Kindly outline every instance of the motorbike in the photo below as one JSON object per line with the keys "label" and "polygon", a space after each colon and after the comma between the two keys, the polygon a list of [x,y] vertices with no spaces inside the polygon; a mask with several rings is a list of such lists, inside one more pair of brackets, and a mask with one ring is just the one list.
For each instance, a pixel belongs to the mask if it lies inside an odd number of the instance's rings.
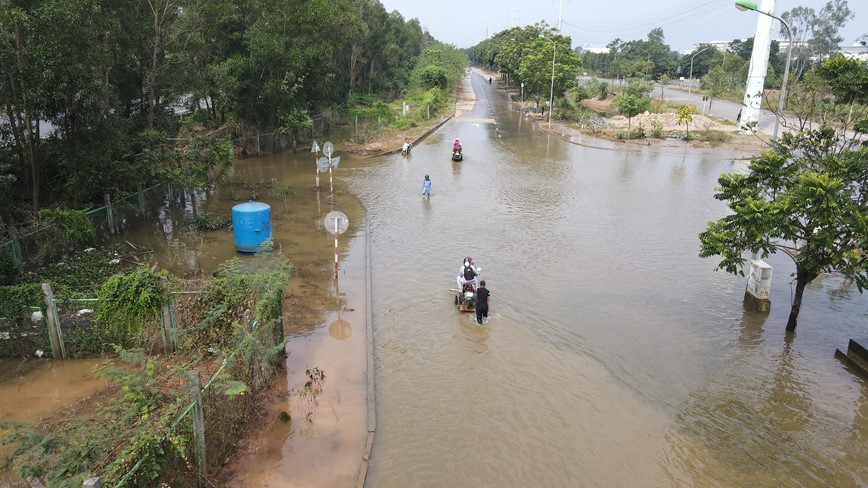
{"label": "motorbike", "polygon": [[[468,280],[462,279],[462,284],[460,289],[454,289],[455,293],[454,300],[455,304],[461,312],[476,312],[477,296],[475,281],[474,279]],[[478,267],[476,272],[481,273],[481,271]]]}
{"label": "motorbike", "polygon": [[461,149],[454,149],[452,155],[452,161],[462,161],[463,159],[463,154]]}
{"label": "motorbike", "polygon": [[407,156],[409,155],[412,148],[412,144],[410,143],[405,143],[402,148],[401,152],[402,156]]}

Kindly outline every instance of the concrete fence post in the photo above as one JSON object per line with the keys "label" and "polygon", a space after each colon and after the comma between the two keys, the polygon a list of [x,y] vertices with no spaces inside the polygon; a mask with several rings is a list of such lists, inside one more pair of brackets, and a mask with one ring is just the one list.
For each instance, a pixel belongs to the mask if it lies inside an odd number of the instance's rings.
{"label": "concrete fence post", "polygon": [[161,333],[163,344],[163,349],[165,354],[170,354],[174,352],[174,343],[172,339],[172,321],[169,303],[169,300],[162,305],[160,313]]}
{"label": "concrete fence post", "polygon": [[60,325],[54,301],[53,289],[49,283],[42,283],[42,289],[45,297],[46,309],[46,321],[48,325],[48,329],[52,350],[53,357],[56,359],[64,358],[65,356],[61,336],[59,331]]}
{"label": "concrete fence post", "polygon": [[12,243],[12,251],[13,255],[18,262],[20,268],[23,264],[23,256],[21,251],[20,242],[18,236],[17,229],[13,226],[9,226],[9,233]]}
{"label": "concrete fence post", "polygon": [[193,421],[197,461],[200,483],[207,474],[206,448],[205,437],[204,412],[201,391],[200,378],[198,370],[189,372],[191,398],[195,403]]}
{"label": "concrete fence post", "polygon": [[107,212],[107,221],[109,229],[109,234],[114,234],[114,223],[110,194],[104,194],[104,199]]}
{"label": "concrete fence post", "polygon": [[102,488],[101,478],[97,477],[93,477],[88,479],[83,482],[83,488]]}

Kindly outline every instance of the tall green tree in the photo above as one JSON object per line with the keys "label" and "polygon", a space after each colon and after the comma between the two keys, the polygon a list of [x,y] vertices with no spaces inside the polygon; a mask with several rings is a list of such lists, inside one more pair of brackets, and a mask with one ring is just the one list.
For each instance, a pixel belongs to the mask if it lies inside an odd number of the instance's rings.
{"label": "tall green tree", "polygon": [[650,93],[653,86],[649,83],[634,79],[629,81],[623,92],[614,99],[613,103],[618,112],[628,117],[628,128],[630,128],[632,117],[649,110],[651,106],[651,102]]}
{"label": "tall green tree", "polygon": [[[701,257],[722,256],[717,268],[743,276],[744,252],[757,253],[764,257],[779,250],[787,250],[795,264],[795,288],[786,331],[795,332],[805,287],[823,272],[838,272],[854,282],[861,293],[868,285],[868,152],[868,148],[848,131],[823,126],[818,129],[784,133],[780,141],[751,161],[748,173],[723,174],[718,181],[720,185],[715,198],[725,201],[733,213],[707,225],[708,229],[700,234]],[[868,102],[868,92],[862,85],[868,78],[862,78],[866,66],[848,65],[834,58],[825,62],[818,73],[833,89],[842,104]],[[856,69],[858,74],[853,78],[850,69]]]}
{"label": "tall green tree", "polygon": [[[557,95],[562,94],[567,87],[574,85],[580,62],[570,47],[570,41],[569,37],[558,35],[547,36],[552,42],[547,39],[540,37],[534,39],[525,46],[518,71],[519,78],[539,100],[544,94],[552,91],[552,79],[554,79],[553,88],[553,93]],[[554,68],[554,76],[551,75]]]}
{"label": "tall green tree", "polygon": [[[855,16],[849,8],[847,0],[829,0],[819,12],[809,7],[798,6],[781,14],[782,18],[790,23],[795,44],[793,47],[792,74],[795,78],[800,78],[802,74],[808,70],[814,60],[823,59],[838,51],[838,47],[843,40],[839,31]],[[781,26],[781,34],[786,35],[785,27]]]}
{"label": "tall green tree", "polygon": [[716,65],[702,78],[702,87],[708,91],[709,95],[709,112],[711,111],[713,100],[714,98],[718,98],[725,93],[727,86],[727,75],[722,65]]}
{"label": "tall green tree", "polygon": [[840,272],[853,281],[861,291],[868,286],[868,192],[868,150],[863,147],[856,149],[841,149],[841,141],[832,130],[823,129],[796,134],[785,133],[780,144],[752,160],[747,174],[736,173],[720,176],[716,199],[726,201],[732,213],[714,222],[700,236],[702,257],[722,256],[717,268],[743,276],[744,253],[748,251],[764,257],[779,250],[789,250],[795,263],[795,287],[791,309],[786,328],[789,333],[795,331],[805,287],[819,275],[826,272]]}

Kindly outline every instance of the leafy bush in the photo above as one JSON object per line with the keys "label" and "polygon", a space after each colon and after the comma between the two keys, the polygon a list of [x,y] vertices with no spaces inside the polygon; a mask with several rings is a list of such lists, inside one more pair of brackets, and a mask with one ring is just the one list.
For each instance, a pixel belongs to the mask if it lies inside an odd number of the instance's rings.
{"label": "leafy bush", "polygon": [[68,254],[74,250],[95,242],[95,232],[93,223],[84,210],[66,210],[58,209],[39,209],[34,218],[34,228],[43,229],[40,235],[44,236],[40,241],[40,245],[35,257],[36,264],[41,264],[61,257]]}
{"label": "leafy bush", "polygon": [[609,94],[609,84],[604,81],[600,81],[597,86],[597,92],[599,101],[606,100]]}
{"label": "leafy bush", "polygon": [[232,221],[230,216],[216,216],[206,212],[202,212],[197,215],[193,224],[196,230],[203,231],[212,231],[227,228],[231,225]]}
{"label": "leafy bush", "polygon": [[448,80],[445,69],[438,66],[430,65],[423,68],[420,73],[420,82],[425,89],[435,88],[445,89],[448,84]]}
{"label": "leafy bush", "polygon": [[363,94],[355,92],[351,92],[348,98],[348,103],[352,106],[365,106],[369,107],[376,104],[381,101],[373,95],[367,94]]}
{"label": "leafy bush", "polygon": [[727,132],[714,130],[706,130],[703,134],[703,140],[713,144],[720,144],[728,142],[732,140],[732,134]]}
{"label": "leafy bush", "polygon": [[570,89],[570,93],[574,96],[576,102],[579,102],[583,100],[592,98],[593,96],[592,92],[590,87],[584,84],[580,84]]}
{"label": "leafy bush", "polygon": [[155,272],[145,264],[130,273],[114,275],[103,284],[97,295],[100,300],[100,306],[97,310],[94,317],[95,322],[101,325],[105,336],[105,342],[113,341],[119,344],[130,344],[141,335],[147,323],[155,320],[159,313],[161,306],[168,300],[168,271]]}
{"label": "leafy bush", "polygon": [[0,244],[0,285],[10,285],[16,282],[21,273],[20,264],[13,254],[11,247],[5,244],[5,238],[0,236],[1,241]]}
{"label": "leafy bush", "polygon": [[409,119],[403,118],[399,118],[391,124],[391,128],[402,131],[412,127],[416,127],[417,125],[415,121]]}
{"label": "leafy bush", "polygon": [[646,137],[646,134],[643,127],[640,124],[640,126],[627,130],[619,130],[615,135],[617,139],[621,140],[625,140],[642,139]]}
{"label": "leafy bush", "polygon": [[651,123],[652,127],[651,132],[651,136],[657,138],[663,138],[664,134],[663,133],[663,123],[657,120],[652,120]]}
{"label": "leafy bush", "polygon": [[378,120],[387,123],[397,118],[397,113],[387,104],[381,101],[377,101],[367,107],[357,108],[349,110],[350,116],[365,120]]}

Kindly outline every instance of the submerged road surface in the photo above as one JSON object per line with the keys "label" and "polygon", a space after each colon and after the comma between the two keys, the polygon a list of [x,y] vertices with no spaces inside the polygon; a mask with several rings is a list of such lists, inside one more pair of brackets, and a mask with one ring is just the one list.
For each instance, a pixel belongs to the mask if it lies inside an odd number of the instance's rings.
{"label": "submerged road surface", "polygon": [[[868,299],[836,275],[822,276],[806,290],[797,336],[786,341],[784,328],[789,311],[792,264],[787,256],[773,256],[772,311],[766,315],[742,309],[745,279],[714,271],[717,261],[698,258],[698,233],[727,209],[712,197],[719,174],[744,169],[728,151],[622,145],[610,151],[570,144],[542,132],[502,99],[480,74],[471,76],[477,100],[474,110],[452,121],[414,149],[411,156],[350,163],[341,175],[367,206],[371,241],[378,426],[366,487],[684,487],[865,486],[868,482],[868,386],[832,356],[868,323]],[[463,256],[473,255],[491,292],[491,317],[483,328],[453,305],[451,292]],[[450,162],[450,146],[458,136],[466,149],[463,163]],[[425,173],[434,181],[430,199],[420,198]]]}

